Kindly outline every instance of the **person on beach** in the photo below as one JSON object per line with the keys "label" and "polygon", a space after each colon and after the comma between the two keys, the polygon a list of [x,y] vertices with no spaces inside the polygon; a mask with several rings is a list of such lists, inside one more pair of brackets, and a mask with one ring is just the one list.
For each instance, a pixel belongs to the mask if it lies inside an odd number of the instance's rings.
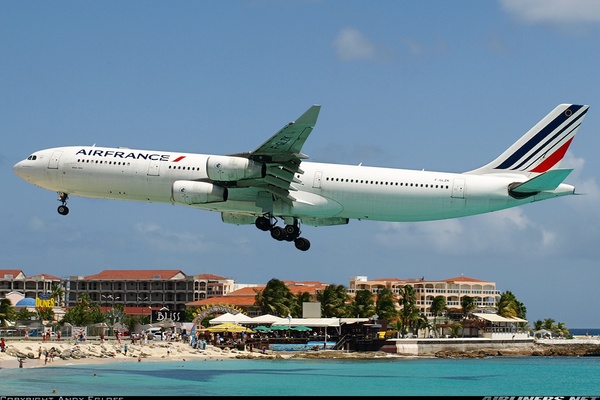
{"label": "person on beach", "polygon": [[39,346],[38,351],[38,359],[41,359],[42,352],[42,348],[43,347]]}
{"label": "person on beach", "polygon": [[0,350],[1,352],[5,352],[6,345],[5,340],[6,339],[2,338],[0,340]]}
{"label": "person on beach", "polygon": [[125,344],[123,349],[124,351],[124,355],[127,356],[128,349],[128,345],[126,344]]}
{"label": "person on beach", "polygon": [[19,368],[23,368],[23,363],[25,362],[24,358],[18,358],[19,366]]}

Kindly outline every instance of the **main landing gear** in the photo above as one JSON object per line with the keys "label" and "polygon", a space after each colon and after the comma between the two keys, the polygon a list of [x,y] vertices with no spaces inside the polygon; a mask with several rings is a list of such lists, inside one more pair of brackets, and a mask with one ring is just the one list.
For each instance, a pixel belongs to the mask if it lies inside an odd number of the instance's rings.
{"label": "main landing gear", "polygon": [[271,237],[279,241],[293,241],[296,248],[302,251],[307,251],[310,247],[310,241],[299,236],[301,232],[299,226],[297,218],[294,218],[293,224],[288,224],[283,227],[276,226],[277,220],[273,222],[274,218],[270,215],[258,217],[255,222],[257,228],[263,231],[270,231]]}
{"label": "main landing gear", "polygon": [[62,192],[58,192],[59,199],[58,199],[61,203],[57,210],[60,215],[66,215],[69,213],[69,209],[66,205],[68,200],[68,194]]}

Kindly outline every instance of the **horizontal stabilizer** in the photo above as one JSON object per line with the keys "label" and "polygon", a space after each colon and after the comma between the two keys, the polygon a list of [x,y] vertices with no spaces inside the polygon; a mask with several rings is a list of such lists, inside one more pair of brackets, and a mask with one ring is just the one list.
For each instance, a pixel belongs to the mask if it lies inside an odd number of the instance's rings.
{"label": "horizontal stabilizer", "polygon": [[555,170],[550,170],[527,181],[516,185],[510,188],[511,192],[523,194],[536,193],[555,190],[574,169],[557,169]]}

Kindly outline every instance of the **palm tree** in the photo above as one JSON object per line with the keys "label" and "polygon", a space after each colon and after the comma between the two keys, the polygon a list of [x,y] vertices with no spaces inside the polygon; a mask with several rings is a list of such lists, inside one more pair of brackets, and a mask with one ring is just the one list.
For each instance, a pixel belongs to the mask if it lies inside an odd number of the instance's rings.
{"label": "palm tree", "polygon": [[9,326],[9,322],[15,321],[16,312],[10,300],[5,298],[0,301],[0,325],[4,327]]}
{"label": "palm tree", "polygon": [[56,300],[55,301],[58,306],[62,306],[63,305],[64,291],[62,287],[55,284],[52,284],[51,289],[51,297]]}
{"label": "palm tree", "polygon": [[498,315],[508,318],[519,318],[526,319],[526,308],[523,303],[519,302],[514,294],[509,291],[507,291],[502,294],[498,303]]}
{"label": "palm tree", "polygon": [[558,322],[556,325],[555,329],[555,333],[560,336],[565,336],[569,335],[569,330],[563,322]]}
{"label": "palm tree", "polygon": [[380,320],[389,321],[395,319],[398,315],[398,311],[395,306],[396,302],[393,295],[392,291],[388,288],[383,288],[378,294],[376,302],[376,312]]}
{"label": "palm tree", "polygon": [[429,333],[432,329],[432,325],[430,321],[427,317],[427,316],[422,313],[421,312],[415,322],[415,327],[417,335],[418,338],[419,336],[419,332],[422,330],[429,331]]}
{"label": "palm tree", "polygon": [[279,279],[273,278],[266,285],[262,291],[257,291],[255,298],[255,305],[258,306],[263,314],[270,314],[287,317],[289,315],[291,315],[292,307],[294,301],[293,296],[286,284]]}
{"label": "palm tree", "polygon": [[375,312],[375,303],[373,299],[374,295],[370,290],[365,289],[356,291],[355,296],[351,303],[349,304],[348,309],[349,315],[359,318],[361,317],[365,318],[366,317],[370,318]]}
{"label": "palm tree", "polygon": [[398,313],[401,330],[403,335],[413,328],[419,317],[419,310],[416,304],[416,293],[414,287],[411,285],[405,285],[400,292],[400,298],[398,302],[400,309]]}
{"label": "palm tree", "polygon": [[467,295],[466,295],[461,298],[461,305],[463,313],[463,324],[462,322],[463,327],[462,332],[464,338],[465,324],[466,326],[466,320],[471,312],[477,308],[477,302],[475,298]]}
{"label": "palm tree", "polygon": [[437,316],[442,315],[447,311],[447,307],[446,298],[443,296],[435,296],[430,307],[430,311],[434,317],[434,321],[433,326],[436,337],[440,337],[439,336],[437,325]]}
{"label": "palm tree", "polygon": [[345,286],[341,285],[332,285],[327,286],[322,292],[317,292],[317,300],[321,302],[322,315],[326,318],[329,317],[345,317],[349,316],[349,305],[350,297]]}
{"label": "palm tree", "polygon": [[65,315],[61,321],[62,324],[67,322],[75,326],[84,326],[95,323],[103,322],[105,319],[105,314],[101,312],[98,303],[92,302],[88,293],[82,293],[77,300],[77,304],[66,311]]}
{"label": "palm tree", "polygon": [[549,331],[554,332],[555,328],[555,320],[551,318],[547,318],[543,320],[543,328]]}

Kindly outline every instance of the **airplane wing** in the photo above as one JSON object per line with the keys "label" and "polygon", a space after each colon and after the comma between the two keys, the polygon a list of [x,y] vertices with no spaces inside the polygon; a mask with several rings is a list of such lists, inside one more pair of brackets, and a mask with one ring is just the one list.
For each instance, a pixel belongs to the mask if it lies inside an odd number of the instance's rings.
{"label": "airplane wing", "polygon": [[294,190],[290,184],[297,181],[293,175],[304,172],[300,169],[301,160],[309,157],[302,153],[301,149],[316,123],[320,109],[320,105],[313,105],[295,121],[287,124],[264,143],[249,153],[233,154],[233,156],[242,156],[266,164],[267,168],[265,177],[254,181],[248,186],[261,187],[272,194],[283,199],[288,202],[295,200],[290,194],[290,190]]}

